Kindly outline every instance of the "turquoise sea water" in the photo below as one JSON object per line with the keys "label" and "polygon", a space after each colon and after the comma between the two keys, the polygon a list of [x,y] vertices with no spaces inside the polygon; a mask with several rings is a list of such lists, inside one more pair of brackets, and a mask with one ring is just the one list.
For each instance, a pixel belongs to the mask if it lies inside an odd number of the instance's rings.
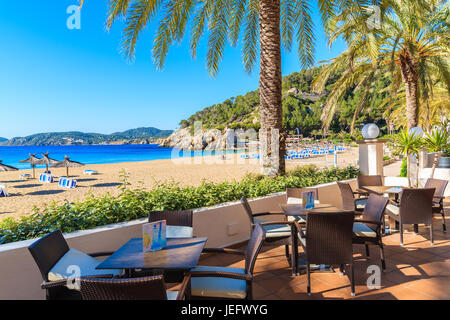
{"label": "turquoise sea water", "polygon": [[[26,146],[10,147],[0,146],[0,159],[6,164],[11,165],[20,169],[30,169],[29,163],[19,163],[19,161],[28,158],[29,153],[35,153],[37,157],[41,157],[41,153],[49,152],[50,157],[57,160],[63,160],[65,155],[69,156],[71,160],[77,161],[86,164],[118,163],[125,162],[144,161],[162,159],[170,159],[174,155],[175,157],[188,156],[209,155],[222,153],[209,151],[185,153],[176,149],[160,147],[156,144],[146,144],[142,145],[87,145],[65,146]],[[41,168],[46,166],[37,166]]]}

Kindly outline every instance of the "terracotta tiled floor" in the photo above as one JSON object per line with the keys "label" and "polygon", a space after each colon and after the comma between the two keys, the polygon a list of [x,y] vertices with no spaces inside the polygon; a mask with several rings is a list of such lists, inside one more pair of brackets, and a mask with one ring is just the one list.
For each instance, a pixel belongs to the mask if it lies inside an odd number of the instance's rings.
{"label": "terracotta tiled floor", "polygon": [[[429,227],[420,225],[418,234],[414,234],[412,226],[407,226],[404,238],[405,245],[401,247],[399,243],[399,234],[388,235],[383,238],[386,258],[386,271],[381,273],[381,289],[369,289],[366,284],[368,277],[367,268],[371,265],[381,266],[380,261],[379,248],[375,246],[370,246],[370,258],[365,257],[364,245],[354,245],[354,256],[356,296],[351,298],[350,291],[350,282],[346,272],[342,275],[338,272],[316,273],[311,274],[311,296],[306,295],[306,275],[292,276],[290,268],[284,255],[284,246],[275,246],[265,245],[257,260],[254,271],[255,280],[253,290],[255,299],[358,299],[450,299],[450,223],[448,223],[449,230],[446,234],[442,230],[442,219],[437,216],[434,220],[434,231],[435,243],[431,247],[429,239]],[[237,267],[244,267],[244,261],[238,256],[220,254],[206,257],[201,259],[198,264]],[[447,218],[450,214],[450,203],[446,203]],[[300,256],[302,256],[302,251],[300,246]]]}

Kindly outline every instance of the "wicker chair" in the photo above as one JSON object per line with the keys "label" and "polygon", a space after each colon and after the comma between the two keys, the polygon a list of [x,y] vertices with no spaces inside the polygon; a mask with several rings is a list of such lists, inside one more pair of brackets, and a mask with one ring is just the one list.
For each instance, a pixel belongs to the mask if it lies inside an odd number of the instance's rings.
{"label": "wicker chair", "polygon": [[383,184],[382,176],[380,175],[361,175],[357,177],[357,184],[358,188],[357,191],[360,195],[367,196],[370,194],[367,191],[361,190],[361,187],[366,186],[382,186]]}
{"label": "wicker chair", "polygon": [[368,243],[380,246],[381,261],[383,270],[385,270],[385,261],[384,248],[383,248],[381,228],[383,221],[385,209],[388,203],[388,199],[384,197],[372,194],[368,197],[367,203],[364,209],[361,219],[355,220],[353,226],[353,244],[364,244],[366,249],[366,253],[369,258],[370,255]]}
{"label": "wicker chair", "polygon": [[256,224],[253,229],[247,248],[243,253],[243,251],[224,248],[205,248],[203,253],[216,253],[242,255],[245,259],[245,268],[216,267],[204,266],[198,266],[191,270],[190,274],[191,278],[191,293],[189,296],[195,299],[253,299],[252,290],[253,271],[257,257],[262,247],[263,242],[265,238],[265,232],[261,225]]}
{"label": "wicker chair", "polygon": [[[43,237],[32,244],[28,248],[36,263],[40,271],[43,281],[41,288],[46,290],[46,300],[80,299],[81,297],[79,292],[75,290],[69,289],[65,286],[67,280],[59,281],[49,281],[48,274],[53,267],[70,249],[61,231],[57,230]],[[108,256],[114,252],[98,252],[88,254],[92,257]],[[112,275],[105,274],[104,277],[112,277]]]}
{"label": "wicker chair", "polygon": [[342,199],[342,206],[344,210],[354,211],[357,213],[362,213],[364,209],[364,207],[367,201],[367,197],[363,197],[355,198],[354,194],[359,194],[359,192],[353,192],[352,188],[351,188],[350,184],[341,182],[338,181],[337,184],[340,190]]}
{"label": "wicker chair", "polygon": [[246,212],[252,226],[253,228],[256,224],[260,224],[263,228],[266,234],[265,237],[265,242],[282,242],[285,246],[285,255],[289,263],[293,266],[291,261],[291,257],[289,251],[289,246],[292,242],[292,235],[295,234],[295,226],[292,221],[288,221],[284,215],[282,221],[268,221],[255,218],[256,217],[272,215],[280,215],[281,213],[272,212],[268,212],[254,213],[251,208],[246,197],[244,196],[240,200]]}
{"label": "wicker chair", "polygon": [[82,300],[180,300],[184,299],[186,289],[190,280],[190,276],[188,274],[184,279],[181,286],[180,291],[167,291],[164,281],[163,276],[152,276],[139,278],[125,279],[109,279],[87,278],[80,278],[80,289]]}
{"label": "wicker chair", "polygon": [[313,212],[307,214],[306,233],[303,231],[302,227],[299,223],[295,222],[298,229],[298,233],[301,245],[305,251],[306,259],[307,281],[307,292],[310,296],[311,286],[310,264],[316,264],[339,265],[342,272],[347,263],[350,267],[351,295],[355,296],[354,283],[353,256],[352,245],[352,229],[355,215],[348,212]]}
{"label": "wicker chair", "polygon": [[442,180],[438,179],[430,178],[426,181],[424,188],[435,188],[436,190],[433,199],[433,206],[432,210],[433,214],[441,214],[443,221],[443,232],[447,232],[446,231],[445,210],[443,205],[444,195],[448,182],[448,180]]}
{"label": "wicker chair", "polygon": [[[180,211],[151,211],[148,215],[149,222],[153,222],[161,220],[166,220],[167,228],[167,237],[174,238],[193,237],[193,210],[182,210]],[[183,272],[175,271],[169,271],[165,270],[164,273],[164,280],[169,283],[180,282],[183,280],[184,276]],[[135,271],[134,274],[136,276],[148,276],[153,274],[149,273],[144,270],[142,271]]]}
{"label": "wicker chair", "polygon": [[417,224],[422,223],[430,226],[430,241],[433,245],[433,235],[432,220],[433,216],[432,209],[432,202],[435,188],[422,188],[414,189],[406,188],[401,192],[400,203],[398,207],[395,202],[389,201],[385,213],[399,223],[400,229],[400,243],[403,247],[403,224]]}

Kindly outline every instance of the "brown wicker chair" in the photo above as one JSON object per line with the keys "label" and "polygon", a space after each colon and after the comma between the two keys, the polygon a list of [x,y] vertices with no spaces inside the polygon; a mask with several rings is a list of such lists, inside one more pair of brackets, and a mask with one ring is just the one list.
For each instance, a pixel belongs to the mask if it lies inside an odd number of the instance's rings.
{"label": "brown wicker chair", "polygon": [[401,192],[400,203],[398,207],[395,202],[389,201],[385,213],[399,223],[400,231],[400,244],[403,245],[403,224],[417,224],[422,223],[430,226],[430,241],[433,245],[433,235],[432,220],[433,216],[432,209],[432,202],[435,189],[433,188],[422,188],[414,189],[406,188]]}
{"label": "brown wicker chair", "polygon": [[[57,230],[39,239],[29,246],[28,249],[33,257],[40,271],[43,281],[41,288],[46,290],[46,300],[80,299],[81,297],[78,291],[69,289],[65,287],[66,281],[49,281],[48,274],[55,264],[69,251],[69,247],[61,231]],[[108,256],[114,252],[97,252],[88,254],[92,257]],[[112,277],[112,275],[105,274],[104,277]]]}
{"label": "brown wicker chair", "polygon": [[359,194],[358,192],[354,192],[351,187],[349,183],[346,183],[340,182],[338,180],[337,184],[340,190],[342,199],[342,206],[344,210],[354,211],[357,213],[362,213],[364,209],[364,207],[367,201],[367,197],[363,197],[355,198],[354,194]]}
{"label": "brown wicker chair", "polygon": [[306,257],[307,281],[307,292],[310,296],[311,286],[310,264],[316,264],[339,265],[342,272],[347,263],[350,267],[351,295],[355,295],[354,284],[353,255],[352,246],[352,230],[354,219],[354,214],[347,212],[313,212],[307,214],[306,233],[302,230],[302,226],[295,221],[297,227],[301,246],[303,247]]}
{"label": "brown wicker chair", "polygon": [[259,219],[254,217],[268,216],[271,215],[279,215],[283,213],[279,213],[267,212],[253,213],[247,199],[244,195],[240,200],[246,212],[252,226],[259,224],[262,226],[266,234],[265,237],[265,242],[282,242],[285,246],[285,254],[287,259],[289,263],[293,266],[291,260],[291,256],[289,252],[289,246],[292,242],[292,235],[295,235],[295,226],[292,221],[288,221],[284,215],[282,221],[268,221]]}
{"label": "brown wicker chair", "polygon": [[361,187],[366,186],[382,186],[383,184],[383,180],[381,175],[361,175],[357,177],[357,185],[358,187],[357,192],[361,195],[368,196],[369,194],[367,191],[361,190]]}
{"label": "brown wicker chair", "polygon": [[[166,220],[168,237],[173,237],[171,238],[180,237],[193,237],[193,210],[181,210],[179,211],[151,211],[148,215],[149,222],[153,222],[161,220]],[[165,270],[164,273],[164,280],[169,283],[180,282],[183,280],[184,276],[183,272],[175,271],[169,271]],[[153,274],[147,272],[145,270],[141,271],[135,271],[133,276],[148,276]],[[169,226],[176,227],[181,227],[180,230],[169,230]]]}
{"label": "brown wicker chair", "polygon": [[180,291],[167,291],[164,281],[163,276],[152,276],[139,278],[125,279],[110,279],[88,278],[80,278],[80,289],[82,300],[180,300],[184,299],[186,289],[190,280],[190,276],[188,274],[184,279],[181,286]]}
{"label": "brown wicker chair", "polygon": [[366,253],[369,258],[370,255],[368,243],[380,246],[381,261],[383,270],[385,270],[385,261],[384,248],[383,248],[381,227],[383,223],[384,214],[386,206],[388,203],[388,199],[384,197],[373,194],[369,196],[361,218],[354,221],[353,230],[353,244],[364,244],[366,249]]}
{"label": "brown wicker chair", "polygon": [[426,181],[424,188],[435,188],[436,190],[433,199],[433,206],[432,210],[433,214],[441,214],[443,221],[443,232],[447,232],[446,231],[445,210],[443,205],[444,195],[448,182],[448,180],[442,180],[438,179],[430,178]]}
{"label": "brown wicker chair", "polygon": [[265,236],[265,232],[261,225],[256,224],[253,229],[247,248],[245,252],[238,250],[223,248],[205,248],[203,253],[218,253],[242,255],[245,259],[245,268],[216,267],[204,266],[198,266],[190,271],[191,279],[191,294],[188,296],[197,299],[253,299],[252,291],[253,271],[257,257],[262,247]]}

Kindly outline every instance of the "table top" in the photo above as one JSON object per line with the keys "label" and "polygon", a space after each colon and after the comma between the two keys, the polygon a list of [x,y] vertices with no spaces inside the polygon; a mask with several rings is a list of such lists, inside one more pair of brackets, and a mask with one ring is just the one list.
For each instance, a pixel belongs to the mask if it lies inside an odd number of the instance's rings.
{"label": "table top", "polygon": [[314,212],[340,212],[347,211],[338,208],[329,204],[326,204],[322,203],[320,204],[315,204],[315,207],[311,209],[305,209],[302,204],[280,204],[280,206],[283,212],[286,216],[293,216],[306,215],[307,213]]}
{"label": "table top", "polygon": [[380,195],[382,195],[385,193],[389,193],[391,194],[400,193],[402,190],[401,186],[400,188],[393,186],[361,186],[360,189]]}
{"label": "table top", "polygon": [[143,243],[142,238],[132,238],[108,258],[98,265],[96,269],[153,269],[176,270],[188,270],[195,267],[206,243],[207,237],[197,237],[195,238],[168,238],[166,247],[162,250],[143,253]]}

